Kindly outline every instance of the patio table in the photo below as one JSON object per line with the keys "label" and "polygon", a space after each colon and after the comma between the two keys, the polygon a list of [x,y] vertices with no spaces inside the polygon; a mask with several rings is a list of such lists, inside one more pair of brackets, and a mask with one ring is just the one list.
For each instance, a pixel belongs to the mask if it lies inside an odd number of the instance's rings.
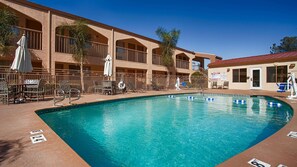
{"label": "patio table", "polygon": [[21,102],[25,102],[25,98],[23,93],[24,85],[26,84],[10,84],[7,86],[9,86],[11,90],[13,95],[14,103],[19,102],[17,103]]}

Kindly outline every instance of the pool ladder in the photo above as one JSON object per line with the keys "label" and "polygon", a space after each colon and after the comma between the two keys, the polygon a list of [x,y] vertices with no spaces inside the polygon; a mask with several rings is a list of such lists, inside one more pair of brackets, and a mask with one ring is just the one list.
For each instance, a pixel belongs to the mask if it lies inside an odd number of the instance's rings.
{"label": "pool ladder", "polygon": [[[81,96],[80,95],[80,91],[78,89],[72,88],[67,92],[69,93],[65,93],[65,91],[61,89],[55,89],[54,94],[54,106],[63,106],[63,104],[59,103],[63,101],[64,101],[67,96],[69,100],[69,102],[67,103],[72,104],[73,101],[79,100]],[[76,94],[77,94],[77,96],[73,98],[72,94],[73,95]]]}

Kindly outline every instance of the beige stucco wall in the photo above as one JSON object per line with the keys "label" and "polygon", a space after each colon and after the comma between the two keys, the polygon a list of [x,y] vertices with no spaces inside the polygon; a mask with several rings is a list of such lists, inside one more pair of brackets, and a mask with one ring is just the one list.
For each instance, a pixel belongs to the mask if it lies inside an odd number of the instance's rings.
{"label": "beige stucco wall", "polygon": [[0,0],[1,3],[8,6],[18,12],[23,14],[25,16],[20,16],[20,23],[19,23],[21,26],[24,25],[24,20],[21,18],[28,17],[32,18],[35,20],[41,23],[42,25],[42,50],[31,50],[32,53],[41,60],[42,60],[42,65],[45,67],[49,66],[48,65],[49,60],[46,52],[48,50],[48,46],[45,44],[48,43],[48,39],[47,35],[49,35],[45,32],[48,32],[49,28],[47,20],[48,16],[48,13],[45,11],[40,10],[32,8],[15,3],[12,3],[4,0]]}
{"label": "beige stucco wall", "polygon": [[[211,73],[215,73],[220,72],[221,74],[225,73],[227,77],[226,77],[229,82],[229,89],[248,90],[252,89],[251,86],[251,72],[253,68],[260,68],[261,70],[261,90],[275,91],[279,88],[278,87],[275,83],[267,83],[266,80],[267,74],[267,70],[266,72],[267,67],[276,66],[274,65],[280,66],[287,65],[288,67],[288,73],[294,72],[296,76],[297,74],[297,61],[292,61],[294,62],[282,62],[263,64],[252,65],[238,66],[227,67],[215,68],[209,68],[208,71],[208,76],[211,77]],[[232,80],[232,73],[233,69],[239,69],[242,68],[247,68],[247,82],[243,83],[233,83]],[[295,66],[293,69],[289,69],[290,64],[295,64]],[[223,80],[219,80],[217,85],[222,85]],[[211,82],[209,82],[208,87],[211,88]],[[228,73],[227,70],[229,67],[230,71]]]}

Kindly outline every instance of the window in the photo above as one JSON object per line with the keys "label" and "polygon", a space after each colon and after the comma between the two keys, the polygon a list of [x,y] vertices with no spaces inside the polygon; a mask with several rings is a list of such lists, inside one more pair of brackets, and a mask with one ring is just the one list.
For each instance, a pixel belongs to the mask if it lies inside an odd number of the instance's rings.
{"label": "window", "polygon": [[240,82],[246,82],[247,78],[247,70],[245,69],[240,69]]}
{"label": "window", "polygon": [[267,67],[267,83],[270,82],[276,82],[276,67]]}
{"label": "window", "polygon": [[276,82],[286,82],[287,80],[287,66],[274,66],[272,67],[267,67],[267,83]]}
{"label": "window", "polygon": [[239,69],[233,69],[233,82],[239,82]]}
{"label": "window", "polygon": [[287,66],[278,66],[277,69],[277,82],[287,82]]}
{"label": "window", "polygon": [[246,82],[247,76],[246,78],[247,74],[247,69],[245,68],[241,69],[233,69],[233,82]]}

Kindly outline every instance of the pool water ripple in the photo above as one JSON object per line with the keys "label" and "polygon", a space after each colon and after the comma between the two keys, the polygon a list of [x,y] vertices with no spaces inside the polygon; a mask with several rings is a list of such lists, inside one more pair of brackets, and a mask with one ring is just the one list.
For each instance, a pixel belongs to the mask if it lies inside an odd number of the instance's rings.
{"label": "pool water ripple", "polygon": [[[41,112],[40,117],[67,143],[84,159],[92,166],[198,166],[214,166],[258,143],[273,134],[285,125],[292,118],[292,109],[287,105],[272,98],[240,97],[213,95],[214,101],[204,101],[208,96],[197,94],[192,102],[188,100],[186,95],[178,95],[173,99],[163,96],[140,98],[92,104],[53,112]],[[269,107],[266,103],[270,101],[282,103],[282,107]],[[244,99],[247,104],[235,104],[233,101],[237,99]]]}

